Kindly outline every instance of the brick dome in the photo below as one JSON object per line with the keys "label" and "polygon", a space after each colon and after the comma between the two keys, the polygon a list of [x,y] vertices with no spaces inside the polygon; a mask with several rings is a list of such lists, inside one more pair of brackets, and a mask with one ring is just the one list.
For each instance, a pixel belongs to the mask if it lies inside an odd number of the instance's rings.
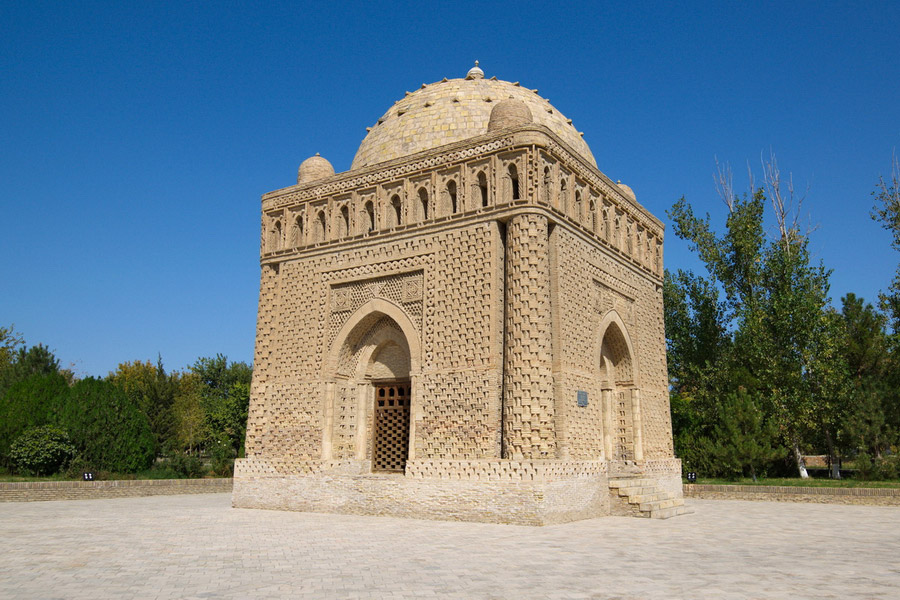
{"label": "brick dome", "polygon": [[487,133],[492,111],[498,103],[515,100],[509,107],[516,106],[521,117],[520,102],[529,111],[535,124],[546,126],[573,150],[596,167],[596,162],[588,146],[571,122],[545,99],[532,90],[510,82],[493,79],[484,79],[479,69],[473,76],[474,68],[465,79],[452,79],[426,85],[397,101],[371,128],[359,147],[350,169],[356,169],[409,155]]}
{"label": "brick dome", "polygon": [[527,124],[533,123],[533,116],[529,108],[523,101],[510,98],[499,102],[492,108],[488,126],[488,131],[520,126]]}
{"label": "brick dome", "polygon": [[631,187],[625,184],[618,180],[617,185],[622,191],[625,195],[636,201],[636,197],[635,193]]}
{"label": "brick dome", "polygon": [[330,162],[316,153],[315,155],[303,161],[298,170],[298,184],[308,183],[329,177],[335,173],[334,169]]}

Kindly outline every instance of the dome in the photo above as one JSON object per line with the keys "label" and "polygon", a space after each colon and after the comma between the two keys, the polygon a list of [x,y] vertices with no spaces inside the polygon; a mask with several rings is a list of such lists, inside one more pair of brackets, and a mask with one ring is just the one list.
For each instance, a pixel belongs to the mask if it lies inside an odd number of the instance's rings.
{"label": "dome", "polygon": [[298,170],[298,184],[308,183],[332,176],[335,172],[333,167],[330,162],[316,153],[315,155],[302,162]]}
{"label": "dome", "polygon": [[465,79],[452,79],[426,85],[397,101],[377,122],[362,141],[350,167],[356,169],[409,155],[484,134],[488,131],[492,113],[495,107],[500,111],[497,118],[524,119],[523,105],[531,116],[530,122],[547,127],[572,149],[595,167],[596,162],[588,146],[570,121],[534,90],[522,87],[517,83],[485,78],[473,69]]}
{"label": "dome", "polygon": [[622,181],[617,181],[617,186],[622,190],[624,194],[632,199],[632,200],[636,201],[636,197],[635,193],[630,186],[624,184],[620,182]]}
{"label": "dome", "polygon": [[510,98],[499,102],[491,110],[487,131],[491,131],[534,123],[531,111],[523,101]]}

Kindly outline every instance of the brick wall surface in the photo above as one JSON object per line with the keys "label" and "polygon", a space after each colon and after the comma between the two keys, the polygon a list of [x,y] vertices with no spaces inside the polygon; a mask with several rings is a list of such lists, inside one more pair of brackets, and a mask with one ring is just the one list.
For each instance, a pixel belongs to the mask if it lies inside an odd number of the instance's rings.
{"label": "brick wall surface", "polygon": [[892,488],[841,488],[785,486],[764,486],[685,484],[683,488],[685,497],[710,499],[768,501],[871,505],[900,506],[900,489]]}
{"label": "brick wall surface", "polygon": [[232,478],[218,478],[214,479],[146,480],[75,481],[0,482],[0,502],[16,502],[93,499],[144,496],[209,493],[230,493],[232,489]]}

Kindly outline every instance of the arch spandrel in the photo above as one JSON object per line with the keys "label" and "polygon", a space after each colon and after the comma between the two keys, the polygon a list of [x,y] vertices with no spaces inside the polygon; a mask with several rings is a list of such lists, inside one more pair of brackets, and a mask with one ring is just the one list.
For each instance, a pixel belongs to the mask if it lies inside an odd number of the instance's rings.
{"label": "arch spandrel", "polygon": [[[382,298],[373,298],[358,308],[347,320],[335,336],[326,359],[323,364],[323,377],[329,379],[337,373],[341,365],[341,356],[343,351],[355,342],[359,341],[379,319],[386,317],[392,320],[399,329],[398,337],[392,341],[399,344],[409,352],[410,374],[417,374],[420,367],[421,345],[418,331],[413,322],[401,306]],[[360,357],[359,368],[365,369],[372,358],[373,353],[384,343],[369,344],[368,356]],[[357,371],[346,375],[359,377],[364,375]]]}

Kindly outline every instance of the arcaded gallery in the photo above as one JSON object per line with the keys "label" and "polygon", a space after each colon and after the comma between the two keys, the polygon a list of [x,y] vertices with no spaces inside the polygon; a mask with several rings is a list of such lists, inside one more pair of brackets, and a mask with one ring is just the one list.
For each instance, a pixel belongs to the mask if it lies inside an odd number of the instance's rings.
{"label": "arcaded gallery", "polygon": [[602,174],[581,132],[534,89],[485,75],[477,64],[463,78],[445,79],[406,93],[369,127],[347,172],[336,173],[326,158],[315,154],[300,165],[296,184],[262,196],[260,297],[246,451],[235,467],[233,505],[243,507],[541,525],[614,514],[665,518],[684,513],[680,461],[674,457],[668,396],[662,296],[663,224],[639,204],[631,188]]}

